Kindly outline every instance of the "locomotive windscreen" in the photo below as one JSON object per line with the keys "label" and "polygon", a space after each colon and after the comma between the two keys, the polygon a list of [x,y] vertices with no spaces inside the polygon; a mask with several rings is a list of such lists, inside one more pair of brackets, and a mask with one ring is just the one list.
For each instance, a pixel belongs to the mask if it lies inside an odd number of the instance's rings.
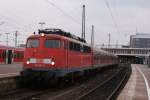
{"label": "locomotive windscreen", "polygon": [[27,44],[27,48],[35,48],[39,47],[39,40],[37,39],[28,39]]}

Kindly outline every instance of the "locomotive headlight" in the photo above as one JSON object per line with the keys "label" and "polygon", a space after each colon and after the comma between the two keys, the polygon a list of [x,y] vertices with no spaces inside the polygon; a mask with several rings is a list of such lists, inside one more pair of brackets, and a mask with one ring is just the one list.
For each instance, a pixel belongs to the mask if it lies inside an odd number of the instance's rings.
{"label": "locomotive headlight", "polygon": [[44,36],[44,33],[42,33],[41,36]]}
{"label": "locomotive headlight", "polygon": [[27,61],[26,60],[26,64],[29,64],[31,62]]}
{"label": "locomotive headlight", "polygon": [[53,62],[52,60],[51,65],[54,66],[55,64],[54,60]]}
{"label": "locomotive headlight", "polygon": [[55,65],[55,61],[53,57],[51,59],[51,65],[54,66]]}

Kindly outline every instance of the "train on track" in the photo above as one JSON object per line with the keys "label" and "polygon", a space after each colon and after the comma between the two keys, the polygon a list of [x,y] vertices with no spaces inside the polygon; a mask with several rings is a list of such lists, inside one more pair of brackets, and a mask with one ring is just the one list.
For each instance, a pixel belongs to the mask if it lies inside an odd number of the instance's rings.
{"label": "train on track", "polygon": [[0,45],[0,64],[6,64],[19,63],[23,62],[24,58],[24,50],[26,49],[22,48],[17,48],[6,46]]}
{"label": "train on track", "polygon": [[23,64],[23,71],[21,72],[21,76],[25,79],[29,80],[30,79],[36,79],[52,81],[56,79],[60,78],[85,75],[93,70],[95,70],[99,69],[103,67],[106,67],[119,64],[118,63],[118,57],[105,51],[93,48],[89,45],[87,44],[85,40],[81,38],[71,34],[67,32],[65,32],[60,29],[42,29],[44,30],[39,30],[39,34],[35,34],[29,37],[28,37],[26,45],[25,54],[25,58]]}

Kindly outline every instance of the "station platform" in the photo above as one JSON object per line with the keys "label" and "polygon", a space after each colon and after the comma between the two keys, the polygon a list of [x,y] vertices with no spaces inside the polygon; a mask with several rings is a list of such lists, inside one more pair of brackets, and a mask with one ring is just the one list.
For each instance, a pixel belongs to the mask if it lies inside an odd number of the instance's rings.
{"label": "station platform", "polygon": [[15,75],[19,75],[19,74],[22,69],[22,64],[20,63],[17,63],[13,64],[0,64],[0,79],[2,77]]}
{"label": "station platform", "polygon": [[132,68],[132,73],[126,85],[118,97],[117,100],[150,100],[150,87],[149,89],[150,85],[150,68],[149,68],[145,65],[132,64],[131,66]]}

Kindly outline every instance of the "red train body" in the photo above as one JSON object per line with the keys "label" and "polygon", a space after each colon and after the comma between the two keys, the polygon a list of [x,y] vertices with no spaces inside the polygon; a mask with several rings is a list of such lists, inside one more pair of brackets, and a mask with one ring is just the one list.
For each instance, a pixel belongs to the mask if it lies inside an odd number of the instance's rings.
{"label": "red train body", "polygon": [[24,53],[25,49],[23,48],[15,48],[13,52],[13,60],[14,58],[13,62],[21,62],[21,64],[24,60]]}
{"label": "red train body", "polygon": [[0,64],[8,64],[15,63],[19,63],[23,62],[24,58],[24,48],[17,48],[5,46],[2,46],[1,44],[0,49]]}
{"label": "red train body", "polygon": [[94,49],[92,50],[91,46],[87,44],[84,40],[78,37],[73,36],[68,33],[62,31],[58,29],[47,29],[40,32],[42,34],[34,35],[30,36],[27,40],[27,42],[25,52],[25,57],[23,65],[24,69],[21,73],[22,76],[28,77],[33,76],[38,73],[42,73],[49,77],[63,77],[69,75],[70,73],[74,73],[78,72],[83,74],[83,73],[89,70],[96,69],[107,66],[117,64],[117,57],[104,51],[100,50],[96,50]]}

